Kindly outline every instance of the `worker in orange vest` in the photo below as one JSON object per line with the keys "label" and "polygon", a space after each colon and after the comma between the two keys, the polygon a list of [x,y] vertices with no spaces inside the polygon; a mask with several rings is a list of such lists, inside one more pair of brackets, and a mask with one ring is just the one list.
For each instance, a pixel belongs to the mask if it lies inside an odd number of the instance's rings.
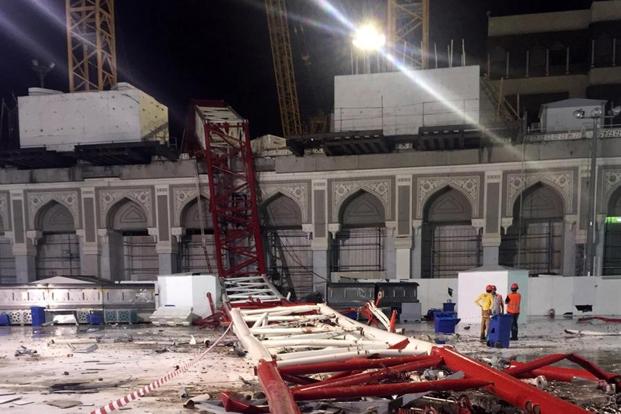
{"label": "worker in orange vest", "polygon": [[481,308],[482,312],[481,327],[481,333],[480,337],[481,341],[485,341],[487,337],[487,332],[489,325],[493,300],[492,291],[493,290],[492,285],[486,285],[486,291],[479,296],[474,302]]}
{"label": "worker in orange vest", "polygon": [[507,295],[505,301],[507,314],[512,315],[511,340],[518,340],[518,320],[520,312],[521,299],[521,295],[518,291],[519,287],[517,283],[513,283],[511,286],[511,293]]}

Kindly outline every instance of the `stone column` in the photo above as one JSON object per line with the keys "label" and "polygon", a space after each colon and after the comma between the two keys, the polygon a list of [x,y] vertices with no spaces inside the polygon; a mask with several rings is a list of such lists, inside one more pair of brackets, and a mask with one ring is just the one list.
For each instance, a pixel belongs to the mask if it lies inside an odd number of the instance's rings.
{"label": "stone column", "polygon": [[499,265],[499,247],[501,243],[501,216],[502,172],[498,171],[486,172],[485,179],[484,206],[484,220],[481,224],[483,228],[482,242],[483,254],[483,265]]}
{"label": "stone column", "polygon": [[412,203],[411,189],[412,183],[412,177],[408,175],[401,175],[396,177],[396,183],[397,187],[396,196],[396,225],[394,242],[396,261],[395,277],[398,279],[408,279],[412,277],[412,220],[412,211],[411,207]]}
{"label": "stone column", "polygon": [[82,216],[83,228],[76,232],[79,238],[80,248],[81,274],[89,276],[101,277],[100,262],[100,253],[97,230],[95,188],[85,188],[81,190]]}
{"label": "stone column", "polygon": [[564,218],[563,252],[562,274],[565,276],[574,276],[576,273],[576,230],[578,217],[575,215],[566,215]]}
{"label": "stone column", "polygon": [[100,277],[109,280],[125,280],[124,267],[123,242],[123,237],[121,233],[112,230],[102,229],[98,229],[98,233],[100,252]]}
{"label": "stone column", "polygon": [[422,224],[422,220],[413,220],[412,225],[414,236],[414,248],[411,250],[412,254],[412,278],[422,278]]}
{"label": "stone column", "polygon": [[26,283],[36,280],[36,247],[33,243],[32,239],[27,237],[25,217],[24,196],[23,191],[10,191],[11,218],[13,231],[12,234],[12,248],[15,259],[16,279],[16,283]]}
{"label": "stone column", "polygon": [[385,232],[384,251],[384,272],[385,278],[392,279],[397,278],[397,261],[396,238],[396,222],[386,222]]}
{"label": "stone column", "polygon": [[595,268],[594,276],[599,276],[603,275],[603,267],[605,246],[606,214],[598,214],[596,221],[596,227],[597,231],[596,236],[596,241],[594,263],[594,270]]}
{"label": "stone column", "polygon": [[312,180],[312,193],[311,197],[312,207],[312,237],[311,246],[313,261],[313,290],[322,294],[326,299],[327,289],[327,283],[330,279],[329,265],[330,265],[329,249],[330,243],[330,234],[328,230],[328,190],[327,179]]}
{"label": "stone column", "polygon": [[[156,228],[152,231],[157,240],[156,249],[159,260],[159,274],[170,274],[177,271],[177,244],[171,234],[169,203],[169,185],[157,185],[155,189],[156,191]],[[151,228],[148,234],[152,234]]]}

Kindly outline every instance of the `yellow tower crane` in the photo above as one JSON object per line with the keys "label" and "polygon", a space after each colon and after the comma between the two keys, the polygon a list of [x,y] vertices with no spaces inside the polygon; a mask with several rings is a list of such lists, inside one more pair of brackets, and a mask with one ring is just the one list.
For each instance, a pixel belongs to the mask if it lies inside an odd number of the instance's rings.
{"label": "yellow tower crane", "polygon": [[117,68],[115,38],[114,7],[114,0],[66,0],[66,25],[68,60],[69,88],[71,92],[77,91],[100,90],[109,89],[117,83]]}

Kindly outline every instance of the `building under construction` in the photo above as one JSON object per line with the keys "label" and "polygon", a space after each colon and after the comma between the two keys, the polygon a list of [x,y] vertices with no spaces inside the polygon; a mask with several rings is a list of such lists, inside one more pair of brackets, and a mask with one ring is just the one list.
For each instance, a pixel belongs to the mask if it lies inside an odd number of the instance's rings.
{"label": "building under construction", "polygon": [[[392,0],[387,14],[408,12],[423,27],[417,53],[402,53],[407,66],[387,56],[361,56],[361,70],[335,77],[333,109],[327,130],[315,134],[303,131],[292,77],[277,82],[285,136],[249,137],[248,120],[221,101],[194,101],[189,112],[183,149],[169,146],[168,108],[145,92],[116,79],[114,49],[105,35],[95,46],[108,43],[109,56],[69,47],[71,93],[33,87],[18,100],[19,147],[0,151],[0,282],[6,290],[60,276],[95,281],[112,289],[116,282],[154,283],[159,276],[181,273],[218,275],[221,280],[224,310],[210,309],[214,326],[227,320],[252,361],[273,414],[296,413],[300,402],[479,388],[526,412],[587,412],[521,381],[543,376],[560,381],[576,377],[612,387],[620,378],[572,354],[490,368],[443,347],[395,334],[395,319],[403,304],[416,304],[413,320],[446,302],[447,294],[466,299],[462,276],[473,269],[499,273],[523,269],[523,316],[588,311],[595,315],[621,315],[617,294],[621,266],[621,126],[617,125],[621,70],[616,65],[616,27],[621,19],[621,1],[596,1],[588,11],[489,18],[488,64],[470,65],[463,50],[439,64],[428,44],[428,1],[416,2],[416,9]],[[323,304],[294,306],[292,300],[318,296],[338,308],[373,301],[377,285],[401,286],[406,296],[386,302],[395,310],[385,332],[350,321]],[[109,33],[114,30],[113,9],[98,9],[99,17],[81,15],[85,7],[67,4],[68,42],[83,41],[84,30]],[[278,49],[283,22],[268,13],[276,75],[288,73],[287,49]],[[451,376],[443,385],[441,376],[416,386],[395,374],[439,368]],[[220,399],[229,412],[267,412],[226,394]],[[586,369],[565,371],[547,366],[566,357]],[[2,293],[0,307],[21,301],[30,306],[35,300]],[[390,41],[412,47],[395,26]],[[351,361],[331,355],[335,348],[352,350]],[[86,300],[68,293],[65,305]],[[82,70],[94,56],[96,70]],[[310,374],[341,372],[328,379]],[[460,414],[473,412],[460,402]],[[389,319],[375,314],[368,321]]]}

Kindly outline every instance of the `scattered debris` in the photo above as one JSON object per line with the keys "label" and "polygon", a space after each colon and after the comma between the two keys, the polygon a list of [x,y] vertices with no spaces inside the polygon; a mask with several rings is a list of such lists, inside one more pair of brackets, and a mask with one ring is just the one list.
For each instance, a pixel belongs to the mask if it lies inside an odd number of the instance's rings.
{"label": "scattered debris", "polygon": [[187,389],[185,387],[181,387],[181,388],[178,392],[179,397],[183,399],[187,399],[189,396]]}
{"label": "scattered debris", "polygon": [[71,408],[82,405],[81,401],[75,400],[53,400],[51,401],[46,401],[46,404],[59,408],[64,409]]}
{"label": "scattered debris", "polygon": [[33,403],[33,401],[18,400],[13,402],[14,405],[21,406],[28,405]]}
{"label": "scattered debris", "polygon": [[92,344],[88,346],[85,348],[77,348],[73,345],[70,342],[68,345],[72,350],[75,353],[91,353],[98,349],[98,345],[96,344]]}
{"label": "scattered debris", "polygon": [[0,397],[0,405],[16,401],[22,398],[21,396],[8,396],[4,397]]}
{"label": "scattered debris", "polygon": [[30,349],[22,345],[15,352],[15,357],[17,357],[27,355],[33,357],[38,357],[38,353],[37,350]]}
{"label": "scattered debris", "polygon": [[573,335],[586,336],[621,336],[621,332],[606,332],[598,331],[580,330],[564,329],[565,333]]}
{"label": "scattered debris", "polygon": [[191,334],[191,338],[189,342],[189,345],[196,345],[197,343],[197,342],[194,336],[192,335]]}

